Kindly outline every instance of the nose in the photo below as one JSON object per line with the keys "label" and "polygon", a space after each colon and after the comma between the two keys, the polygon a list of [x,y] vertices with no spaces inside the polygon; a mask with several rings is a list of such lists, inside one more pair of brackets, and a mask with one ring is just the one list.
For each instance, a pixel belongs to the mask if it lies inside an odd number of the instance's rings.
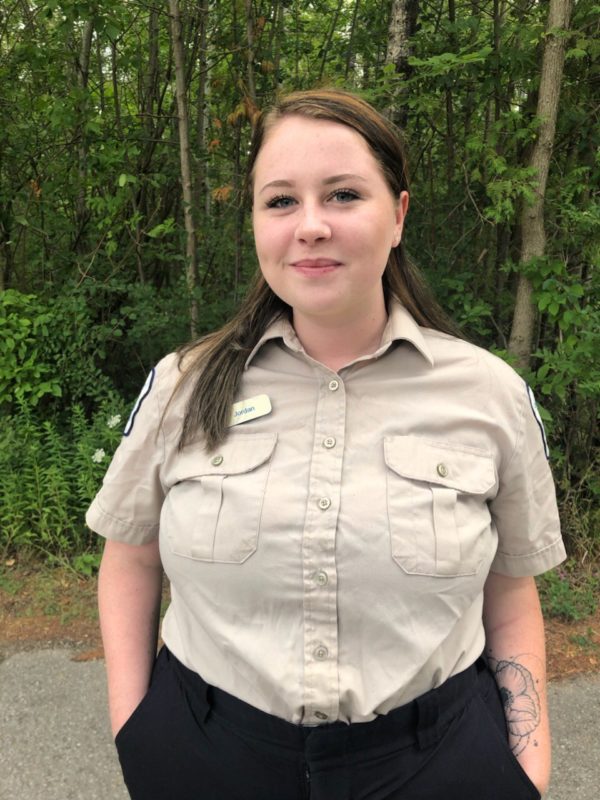
{"label": "nose", "polygon": [[309,244],[313,244],[319,241],[326,240],[331,237],[331,228],[326,220],[323,211],[317,206],[312,204],[302,207],[295,234],[297,240]]}

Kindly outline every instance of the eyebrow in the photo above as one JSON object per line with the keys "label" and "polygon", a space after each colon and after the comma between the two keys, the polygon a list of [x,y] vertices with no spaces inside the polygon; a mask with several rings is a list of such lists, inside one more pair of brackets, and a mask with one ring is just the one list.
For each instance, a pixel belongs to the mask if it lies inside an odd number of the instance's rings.
{"label": "eyebrow", "polygon": [[[354,173],[344,173],[337,175],[331,176],[323,180],[323,185],[327,186],[348,180],[365,182],[366,178]],[[261,188],[260,193],[272,188],[292,188],[295,182],[283,179],[284,180],[278,180],[270,181]]]}

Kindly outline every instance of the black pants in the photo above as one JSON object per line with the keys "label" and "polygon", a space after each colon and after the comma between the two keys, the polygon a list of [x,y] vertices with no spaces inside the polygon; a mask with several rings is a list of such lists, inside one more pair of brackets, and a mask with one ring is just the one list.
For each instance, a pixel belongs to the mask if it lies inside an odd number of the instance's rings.
{"label": "black pants", "polygon": [[337,723],[315,727],[296,726],[262,712],[206,684],[163,647],[158,657],[149,691],[115,739],[127,787],[133,800],[338,800],[539,800],[540,795],[508,748],[504,714],[494,679],[481,662],[415,701],[369,723],[349,724]]}

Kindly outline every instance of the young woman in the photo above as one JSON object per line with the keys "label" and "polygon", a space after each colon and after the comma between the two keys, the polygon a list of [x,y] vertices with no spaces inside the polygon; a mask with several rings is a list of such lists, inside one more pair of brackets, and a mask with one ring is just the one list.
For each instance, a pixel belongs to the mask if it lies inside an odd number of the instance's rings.
{"label": "young woman", "polygon": [[[392,125],[361,99],[341,91],[318,90],[291,94],[260,118],[248,163],[254,233],[260,272],[238,314],[223,329],[167,357],[150,373],[100,491],[88,513],[88,525],[107,538],[100,574],[99,598],[113,732],[130,795],[136,800],[512,800],[539,798],[548,786],[550,767],[543,625],[533,577],[565,558],[541,423],[527,385],[501,360],[459,339],[403,252],[402,233],[409,203],[403,144]],[[162,569],[171,580],[171,603],[161,628],[165,645],[155,660]]]}

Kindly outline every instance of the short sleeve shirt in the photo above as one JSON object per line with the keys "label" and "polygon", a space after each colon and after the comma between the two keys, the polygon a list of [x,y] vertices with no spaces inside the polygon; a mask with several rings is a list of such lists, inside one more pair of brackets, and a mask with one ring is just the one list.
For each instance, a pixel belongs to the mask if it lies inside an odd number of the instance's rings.
{"label": "short sleeve shirt", "polygon": [[138,545],[159,538],[162,563],[171,582],[172,599],[163,623],[162,638],[179,659],[208,682],[263,710],[297,724],[314,725],[329,721],[362,722],[375,718],[435,687],[473,663],[485,647],[482,619],[483,588],[490,570],[512,577],[539,574],[564,560],[554,489],[539,415],[525,382],[502,360],[471,344],[417,325],[406,309],[394,302],[379,349],[335,372],[307,356],[287,319],[274,321],[248,358],[227,438],[214,452],[206,451],[201,435],[181,451],[177,447],[189,389],[183,389],[168,403],[180,375],[177,356],[169,355],[153,370],[87,518],[90,527],[109,539]]}

